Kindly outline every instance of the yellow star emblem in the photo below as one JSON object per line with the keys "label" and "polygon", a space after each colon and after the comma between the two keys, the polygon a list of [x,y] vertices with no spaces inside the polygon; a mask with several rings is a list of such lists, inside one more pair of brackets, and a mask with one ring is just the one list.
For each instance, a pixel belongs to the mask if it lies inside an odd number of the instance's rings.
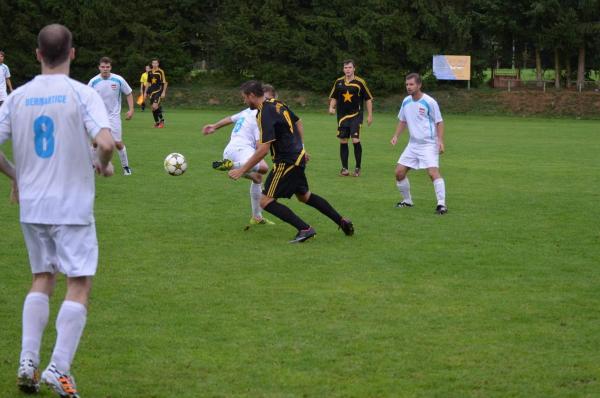
{"label": "yellow star emblem", "polygon": [[344,102],[352,102],[353,93],[351,95],[347,89],[346,93],[344,93],[342,94],[344,98]]}

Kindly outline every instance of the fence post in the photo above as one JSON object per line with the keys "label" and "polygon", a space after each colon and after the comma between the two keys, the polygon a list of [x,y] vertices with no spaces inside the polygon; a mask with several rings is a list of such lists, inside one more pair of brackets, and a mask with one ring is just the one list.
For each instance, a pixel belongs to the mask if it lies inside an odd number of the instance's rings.
{"label": "fence post", "polygon": [[546,90],[546,81],[544,81],[543,84],[543,91],[545,94]]}
{"label": "fence post", "polygon": [[512,91],[511,90],[511,81],[510,79],[508,80],[507,81],[508,92]]}

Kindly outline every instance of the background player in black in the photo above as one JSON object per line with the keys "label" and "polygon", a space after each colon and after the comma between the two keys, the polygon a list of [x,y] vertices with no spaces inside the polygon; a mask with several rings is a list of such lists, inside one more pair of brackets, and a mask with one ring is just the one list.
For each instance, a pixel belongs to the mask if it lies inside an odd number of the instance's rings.
{"label": "background player in black", "polygon": [[162,107],[160,104],[161,100],[166,96],[167,83],[164,71],[159,68],[159,59],[153,59],[151,63],[151,69],[148,73],[147,83],[148,87],[146,91],[146,97],[149,97],[152,108],[152,111],[155,123],[154,127],[159,128],[164,128],[164,120],[162,112]]}
{"label": "background player in black", "polygon": [[228,175],[233,179],[239,179],[271,151],[273,167],[267,178],[261,199],[261,207],[265,210],[297,228],[298,232],[295,237],[290,243],[302,242],[316,235],[316,231],[287,207],[278,202],[277,198],[289,198],[294,194],[302,202],[315,208],[335,222],[347,236],[353,235],[354,231],[352,221],[342,217],[324,198],[310,192],[305,174],[305,153],[303,143],[303,129],[301,121],[284,103],[275,99],[265,100],[262,84],[257,81],[248,81],[242,85],[241,89],[244,100],[251,109],[258,109],[257,122],[260,132],[260,138],[255,152],[241,168],[230,170]]}
{"label": "background player in black", "polygon": [[360,142],[360,132],[363,121],[363,102],[367,109],[367,124],[370,126],[372,122],[372,96],[365,81],[361,78],[355,75],[355,65],[353,60],[344,60],[343,65],[344,75],[335,81],[329,97],[330,101],[329,110],[330,114],[335,114],[337,109],[338,132],[337,136],[340,140],[340,155],[342,166],[340,173],[341,176],[349,176],[348,159],[349,155],[348,140],[351,136],[353,142],[356,165],[353,175],[356,177],[360,176],[361,163],[362,157],[362,146]]}

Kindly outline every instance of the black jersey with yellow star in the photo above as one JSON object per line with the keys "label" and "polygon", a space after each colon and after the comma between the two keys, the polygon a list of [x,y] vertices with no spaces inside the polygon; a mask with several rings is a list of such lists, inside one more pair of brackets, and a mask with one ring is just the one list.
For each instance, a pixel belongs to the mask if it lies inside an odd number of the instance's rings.
{"label": "black jersey with yellow star", "polygon": [[304,166],[304,153],[303,144],[296,123],[300,119],[282,102],[275,99],[268,99],[258,106],[257,123],[260,133],[259,143],[271,143],[270,149],[273,163],[278,163],[282,162],[299,166]]}
{"label": "black jersey with yellow star", "polygon": [[358,117],[362,124],[363,116],[364,101],[369,100],[373,98],[364,79],[357,76],[356,75],[352,81],[346,81],[345,76],[342,76],[335,81],[329,97],[336,100],[337,116],[338,121],[344,118]]}
{"label": "black jersey with yellow star", "polygon": [[149,95],[155,92],[157,92],[163,89],[165,83],[167,83],[165,74],[162,69],[158,68],[157,70],[151,70],[148,72],[147,83],[149,86],[147,91]]}

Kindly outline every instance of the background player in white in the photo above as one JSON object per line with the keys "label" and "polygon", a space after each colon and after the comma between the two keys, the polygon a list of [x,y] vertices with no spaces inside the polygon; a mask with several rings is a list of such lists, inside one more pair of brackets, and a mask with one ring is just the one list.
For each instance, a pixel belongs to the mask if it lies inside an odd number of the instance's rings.
{"label": "background player in white", "polygon": [[50,362],[40,379],[62,397],[78,397],[74,380],[69,370],[86,322],[88,301],[93,276],[97,269],[98,249],[93,211],[95,185],[92,156],[89,147],[91,138],[97,142],[99,155],[96,170],[104,176],[111,176],[114,172],[111,159],[114,146],[106,109],[99,95],[92,89],[68,77],[71,61],[74,57],[71,32],[62,25],[54,24],[43,27],[38,36],[37,58],[41,62],[42,74],[12,93],[0,110],[0,144],[11,138],[15,167],[1,157],[0,171],[17,183],[20,207],[20,220],[33,276],[31,288],[24,301],[22,325],[22,348],[17,376],[19,389],[26,392],[39,391],[39,356],[43,333],[49,319],[49,297],[53,293],[57,271],[66,274],[67,293],[56,318],[56,341]]}
{"label": "background player in white", "polygon": [[444,153],[444,124],[438,104],[433,98],[421,91],[422,82],[419,74],[411,73],[406,78],[406,89],[409,95],[404,99],[398,116],[399,122],[391,141],[391,145],[396,145],[398,137],[408,125],[410,138],[407,146],[400,157],[396,169],[396,184],[403,198],[404,199],[395,206],[400,207],[412,207],[413,203],[410,192],[410,186],[407,174],[410,169],[426,169],[433,183],[437,201],[436,213],[441,215],[448,212],[445,201],[445,183],[439,171],[439,154]]}
{"label": "background player in white", "polygon": [[121,94],[125,94],[128,105],[128,111],[126,115],[126,120],[130,120],[133,116],[134,106],[132,90],[124,78],[111,72],[112,68],[112,60],[107,57],[102,57],[99,62],[99,67],[100,73],[94,77],[88,82],[88,86],[94,88],[100,95],[106,107],[111,125],[111,131],[119,156],[123,170],[123,175],[131,175],[132,171],[128,163],[127,151],[122,139],[121,110]]}
{"label": "background player in white", "polygon": [[[213,124],[205,125],[202,130],[205,135],[211,134],[220,128],[235,123],[230,140],[224,151],[222,161],[213,162],[213,168],[224,171],[239,168],[254,154],[259,137],[259,131],[256,120],[257,110],[252,110],[246,107],[246,109],[234,115],[224,118]],[[268,172],[269,168],[264,159],[257,163],[245,177],[252,180],[250,188],[250,195],[252,211],[252,217],[250,220],[250,225],[273,225],[274,223],[263,217],[260,202],[262,191],[262,176]],[[266,98],[276,98],[276,93],[272,85],[262,85]]]}
{"label": "background player in white", "polygon": [[11,75],[8,66],[4,63],[4,59],[5,55],[4,51],[0,51],[0,107],[6,99],[8,94],[13,91],[12,85],[10,79]]}

